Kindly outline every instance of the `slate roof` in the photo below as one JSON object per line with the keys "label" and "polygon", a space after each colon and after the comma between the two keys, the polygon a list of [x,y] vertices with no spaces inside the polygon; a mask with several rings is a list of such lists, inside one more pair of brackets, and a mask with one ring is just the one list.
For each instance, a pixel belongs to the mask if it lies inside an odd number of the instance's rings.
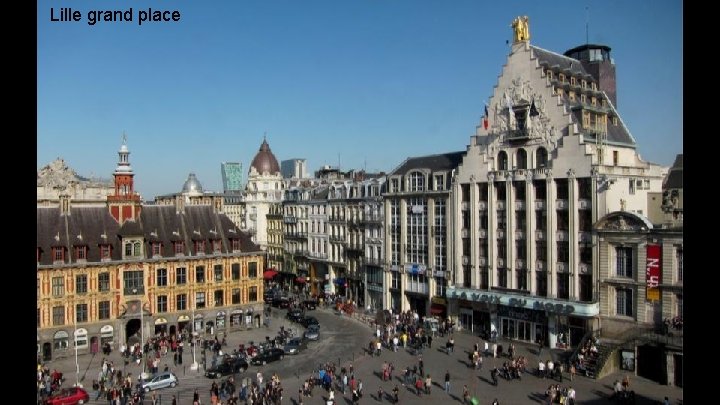
{"label": "slate roof", "polygon": [[664,190],[669,189],[683,189],[683,154],[678,154],[675,160],[666,177],[663,187]]}
{"label": "slate roof", "polygon": [[424,156],[407,158],[403,163],[390,173],[390,175],[404,175],[413,170],[418,169],[428,169],[433,172],[442,171],[448,171],[457,168],[461,162],[466,151],[461,151],[459,152],[453,152],[442,154]]}
{"label": "slate roof", "polygon": [[[540,64],[549,68],[555,71],[562,72],[576,77],[594,80],[592,76],[585,69],[579,60],[531,45],[530,46],[534,54],[538,59]],[[635,146],[636,142],[623,122],[609,97],[603,92],[589,91],[595,95],[598,99],[598,106],[604,98],[607,106],[605,109],[609,111],[609,116],[618,116],[618,122],[615,126],[610,118],[608,119],[607,126],[607,133],[606,142],[626,145]],[[570,111],[574,108],[587,107],[591,109],[602,109],[600,108],[591,106],[589,102],[583,105],[579,100],[573,101],[568,100],[567,92],[563,100]],[[582,124],[582,117],[579,112],[571,115],[577,124]]]}
{"label": "slate roof", "polygon": [[37,207],[37,245],[42,251],[40,265],[52,265],[52,246],[63,246],[68,249],[66,257],[75,262],[73,247],[83,245],[88,247],[87,263],[100,261],[100,244],[109,243],[112,247],[111,260],[122,260],[121,236],[140,236],[144,239],[146,258],[152,255],[151,242],[162,242],[162,257],[175,257],[172,241],[185,241],[185,256],[195,256],[194,240],[205,240],[205,254],[212,254],[212,240],[220,239],[222,243],[221,252],[230,254],[232,247],[229,239],[239,239],[241,252],[261,252],[260,247],[252,242],[249,235],[240,231],[226,215],[215,212],[212,206],[186,206],[184,213],[179,213],[173,205],[162,206],[146,205],[142,207],[140,218],[135,221],[126,221],[121,227],[110,214],[107,207],[72,207],[69,215],[61,215],[59,208]]}

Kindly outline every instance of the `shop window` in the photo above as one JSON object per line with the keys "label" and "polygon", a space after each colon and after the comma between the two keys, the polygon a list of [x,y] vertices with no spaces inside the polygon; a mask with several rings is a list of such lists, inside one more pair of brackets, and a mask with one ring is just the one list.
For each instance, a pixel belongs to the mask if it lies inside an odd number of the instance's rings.
{"label": "shop window", "polygon": [[68,348],[69,344],[69,336],[67,332],[63,331],[57,331],[53,337],[53,348],[56,350],[64,350]]}

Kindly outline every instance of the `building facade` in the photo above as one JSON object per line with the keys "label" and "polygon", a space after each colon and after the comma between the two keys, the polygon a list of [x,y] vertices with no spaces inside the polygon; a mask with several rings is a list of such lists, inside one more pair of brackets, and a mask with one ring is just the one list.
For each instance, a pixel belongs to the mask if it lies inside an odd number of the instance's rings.
{"label": "building facade", "polygon": [[443,154],[409,158],[387,176],[383,197],[385,225],[384,250],[387,254],[385,265],[386,271],[383,282],[385,286],[384,308],[397,312],[411,310],[417,312],[419,316],[447,315],[445,292],[452,274],[450,259],[452,255],[451,201],[450,196],[454,175],[465,152],[453,152]]}
{"label": "building facade", "polygon": [[620,118],[615,106],[614,78],[606,77],[615,71],[609,47],[602,45],[585,45],[560,54],[531,45],[527,39],[518,40],[517,35],[483,118],[457,171],[452,194],[452,226],[454,280],[446,295],[460,327],[480,333],[563,348],[577,345],[587,331],[599,327],[600,310],[598,288],[599,273],[597,239],[592,236],[592,224],[608,213],[620,210],[634,211],[640,214],[648,210],[648,193],[660,191],[665,169],[645,161],[638,155],[634,139]]}
{"label": "building facade", "polygon": [[[250,166],[244,195],[245,217],[241,219],[241,229],[251,234],[253,241],[267,252],[268,246],[268,215],[271,211],[276,213],[282,202],[284,185],[278,162],[264,138],[262,143]],[[276,221],[276,217],[272,217],[271,221]],[[273,247],[279,244],[273,242]]]}
{"label": "building facade", "polygon": [[283,178],[288,179],[304,179],[308,177],[307,163],[306,159],[290,159],[281,161],[281,171]]}
{"label": "building facade", "polygon": [[240,193],[243,189],[243,174],[242,163],[238,162],[221,162],[221,172],[223,188],[223,193]]}
{"label": "building facade", "polygon": [[111,343],[116,349],[121,344],[134,343],[161,331],[175,335],[184,329],[211,334],[218,330],[259,326],[262,308],[264,257],[260,248],[212,205],[142,205],[133,187],[133,174],[129,164],[127,146],[123,145],[115,175],[115,190],[104,206],[73,206],[69,198],[63,199],[55,206],[38,206],[37,211],[37,318],[38,354],[47,360],[68,354],[68,349],[76,348],[81,352],[97,352],[104,343]]}

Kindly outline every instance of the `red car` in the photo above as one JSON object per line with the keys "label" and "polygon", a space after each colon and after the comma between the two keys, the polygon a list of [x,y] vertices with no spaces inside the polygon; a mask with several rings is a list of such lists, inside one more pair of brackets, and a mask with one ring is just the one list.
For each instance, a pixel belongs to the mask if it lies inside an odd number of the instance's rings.
{"label": "red car", "polygon": [[72,387],[68,388],[64,388],[47,398],[44,405],[73,405],[87,403],[89,400],[89,395],[87,391],[82,388],[78,387]]}

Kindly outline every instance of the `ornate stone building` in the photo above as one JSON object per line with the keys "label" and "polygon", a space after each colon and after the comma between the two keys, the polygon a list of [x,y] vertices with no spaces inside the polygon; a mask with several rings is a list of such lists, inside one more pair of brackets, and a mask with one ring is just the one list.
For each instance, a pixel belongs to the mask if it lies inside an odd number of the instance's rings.
{"label": "ornate stone building", "polygon": [[192,327],[200,333],[259,325],[262,308],[264,257],[260,248],[212,205],[142,205],[133,187],[133,173],[129,164],[127,146],[123,144],[115,174],[114,193],[107,197],[105,206],[74,206],[68,197],[53,206],[37,206],[37,320],[38,352],[46,359],[64,355],[74,347],[83,352],[97,352],[103,343],[110,342],[117,348],[120,343],[133,342],[161,331],[173,334]]}
{"label": "ornate stone building", "polygon": [[85,205],[105,205],[107,196],[114,194],[114,186],[112,181],[93,178],[86,178],[78,175],[75,171],[68,167],[65,161],[59,158],[40,169],[37,173],[37,202],[38,206],[55,206],[59,203],[61,196],[67,196],[74,206]]}
{"label": "ornate stone building", "polygon": [[623,210],[642,214],[648,211],[648,193],[660,191],[665,169],[643,160],[637,152],[635,140],[623,122],[616,107],[615,66],[608,46],[587,44],[560,54],[529,44],[528,19],[523,19],[522,32],[516,33],[514,42],[477,130],[457,171],[453,184],[452,199],[454,255],[449,261],[455,272],[447,294],[453,314],[462,328],[529,342],[543,342],[551,347],[577,346],[587,331],[600,327],[598,240],[592,234],[592,224],[608,213]]}

